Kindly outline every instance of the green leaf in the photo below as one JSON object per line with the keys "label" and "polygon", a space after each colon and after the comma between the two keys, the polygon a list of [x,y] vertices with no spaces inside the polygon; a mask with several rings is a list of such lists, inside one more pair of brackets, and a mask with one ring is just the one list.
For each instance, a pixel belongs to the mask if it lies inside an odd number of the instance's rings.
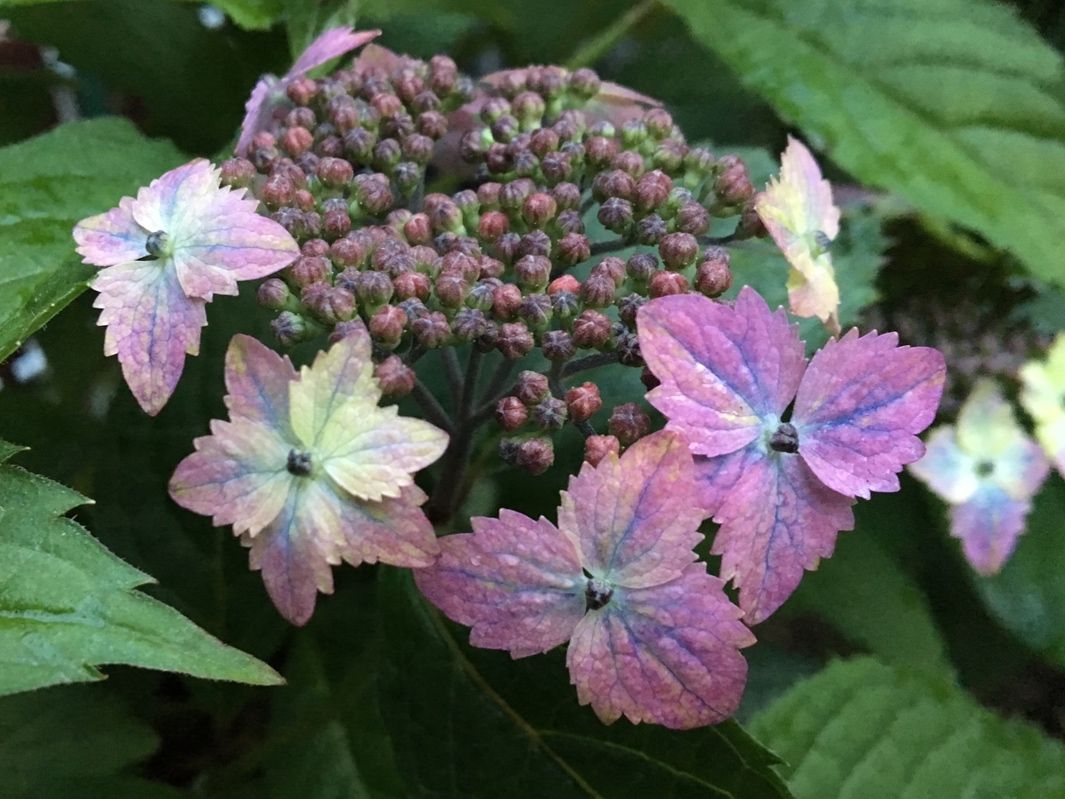
{"label": "green leaf", "polygon": [[0,698],[0,767],[6,799],[38,799],[42,797],[76,796],[82,799],[93,797],[174,797],[184,795],[163,785],[152,784],[128,774],[130,767],[152,755],[160,742],[152,729],[132,716],[125,707],[107,692],[97,688],[63,687],[48,691]]}
{"label": "green leaf", "polygon": [[794,688],[751,722],[753,731],[779,751],[789,765],[785,770],[790,788],[799,799],[927,799],[931,797],[965,797],[969,799],[1036,799],[1065,795],[1065,747],[1023,722],[1003,720],[980,706],[951,683],[892,669],[874,660],[862,658],[834,663]]}
{"label": "green leaf", "polygon": [[290,51],[295,60],[317,36],[327,29],[340,26],[355,26],[360,3],[355,0],[285,0],[285,13]]}
{"label": "green leaf", "polygon": [[381,677],[383,718],[390,729],[401,773],[408,779],[409,794],[445,797],[497,797],[521,785],[522,795],[562,797],[641,796],[762,798],[789,796],[770,768],[777,760],[733,722],[687,732],[671,731],[651,725],[634,726],[622,720],[609,727],[601,724],[589,708],[580,706],[563,666],[561,652],[513,662],[506,653],[470,649],[456,638],[456,631],[419,597],[408,575],[393,572],[381,575],[378,606],[389,611],[383,627],[384,640]]}
{"label": "green leaf", "polygon": [[[282,680],[269,666],[218,641],[169,607],[134,589],[152,579],[110,553],[73,520],[61,515],[89,501],[68,488],[9,464],[0,463],[0,620],[0,696],[56,684],[95,680],[103,677],[95,667],[102,664],[124,664],[184,673],[194,676],[264,685],[278,684]],[[0,451],[10,456],[12,446],[4,444]]]}
{"label": "green leaf", "polygon": [[865,182],[898,192],[921,210],[963,223],[999,246],[1013,251],[1035,275],[1065,285],[1065,273],[1060,260],[1060,243],[1065,237],[1065,72],[1061,56],[1004,5],[986,0],[902,0],[890,3],[855,0],[665,0],[688,24],[696,40],[711,48],[788,121],[799,126],[840,165]]}
{"label": "green leaf", "polygon": [[[264,30],[270,28],[284,13],[285,0],[212,0],[211,4],[226,13],[237,25],[250,30]],[[187,2],[199,2],[199,0],[183,0]],[[309,5],[314,0],[307,0]]]}
{"label": "green leaf", "polygon": [[1059,666],[1065,666],[1065,581],[1062,577],[1065,572],[1065,486],[1059,478],[1053,475],[1036,499],[1033,511],[1029,517],[1026,532],[1021,538],[1014,554],[997,576],[984,578],[972,576],[978,591],[993,616],[1034,650]]}
{"label": "green leaf", "polygon": [[817,570],[807,575],[783,612],[813,612],[825,620],[851,641],[861,645],[888,663],[945,674],[952,671],[941,635],[931,613],[927,597],[903,569],[896,557],[885,550],[878,540],[891,536],[905,520],[890,511],[891,503],[878,497],[856,508],[856,529],[840,536],[833,556],[821,562]]}
{"label": "green leaf", "polygon": [[71,231],[77,220],[117,205],[120,196],[133,194],[137,189],[184,159],[170,143],[146,139],[125,119],[107,118],[63,125],[42,136],[0,149],[0,237],[6,243],[0,255],[0,361],[80,293],[94,270],[81,264],[75,252]]}

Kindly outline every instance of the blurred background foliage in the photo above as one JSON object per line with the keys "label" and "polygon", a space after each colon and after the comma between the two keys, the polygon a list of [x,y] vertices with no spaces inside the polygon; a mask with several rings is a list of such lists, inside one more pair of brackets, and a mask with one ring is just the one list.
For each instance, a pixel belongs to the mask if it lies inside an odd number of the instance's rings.
{"label": "blurred background foliage", "polygon": [[[904,475],[902,492],[860,504],[857,527],[776,617],[758,628],[742,721],[789,764],[776,777],[771,755],[736,724],[684,734],[618,724],[606,729],[575,702],[558,654],[523,662],[466,647],[464,634],[425,609],[403,576],[386,568],[337,571],[338,588],[306,629],[292,630],[276,615],[235,540],[169,501],[165,486],[175,464],[222,411],[222,354],[233,332],[266,332],[267,318],[248,296],[215,301],[201,351],[160,417],[147,419],[122,387],[116,363],[106,358],[69,238],[70,225],[185,157],[227,154],[252,85],[263,71],[280,72],[316,33],[332,23],[384,28],[383,45],[421,57],[447,51],[472,76],[528,62],[594,66],[602,76],[663,100],[690,140],[743,155],[761,187],[790,131],[820,150],[844,211],[844,230],[833,251],[843,296],[842,322],[897,327],[913,342],[943,346],[952,368],[946,419],[977,373],[1006,374],[1065,324],[1065,67],[1065,7],[1054,0],[670,0],[654,2],[543,0],[229,0],[211,5],[167,0],[0,1],[0,145],[0,284],[0,419],[0,437],[32,447],[16,462],[96,500],[76,516],[109,549],[159,581],[146,590],[222,640],[267,661],[289,680],[285,688],[251,688],[112,666],[104,685],[65,687],[0,699],[0,794],[7,796],[206,797],[520,796],[961,796],[1062,796],[1065,792],[1065,485],[1054,475],[1041,493],[1017,552],[1000,576],[980,579],[964,563],[940,502]],[[509,507],[538,514],[551,507],[580,454],[576,434],[555,468],[534,482],[484,461],[464,516]],[[783,263],[770,244],[754,241],[733,255],[737,283],[753,283],[774,303],[784,300]],[[599,377],[606,408],[643,392],[634,370]],[[105,114],[128,119],[102,132],[74,121]],[[68,302],[73,303],[27,342],[28,335]],[[59,124],[53,138],[22,141]],[[812,345],[824,334],[804,324]]]}

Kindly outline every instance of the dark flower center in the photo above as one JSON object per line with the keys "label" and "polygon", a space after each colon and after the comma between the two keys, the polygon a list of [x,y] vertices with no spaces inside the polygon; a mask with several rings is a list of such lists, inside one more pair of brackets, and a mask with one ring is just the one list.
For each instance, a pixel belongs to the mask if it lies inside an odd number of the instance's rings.
{"label": "dark flower center", "polygon": [[600,609],[610,602],[614,592],[612,587],[607,582],[592,578],[587,581],[585,593],[586,601],[586,610],[596,610]]}
{"label": "dark flower center", "polygon": [[151,232],[146,241],[146,250],[152,257],[158,258],[163,253],[168,241],[168,236],[166,232],[162,231]]}
{"label": "dark flower center", "polygon": [[776,452],[795,453],[799,450],[799,440],[796,428],[791,423],[781,423],[769,439],[769,447]]}
{"label": "dark flower center", "polygon": [[975,470],[976,474],[981,477],[987,477],[994,469],[994,463],[987,461],[982,461],[977,464]]}
{"label": "dark flower center", "polygon": [[312,458],[309,452],[298,451],[293,448],[288,455],[286,468],[292,474],[298,476],[305,476],[311,473],[312,469]]}

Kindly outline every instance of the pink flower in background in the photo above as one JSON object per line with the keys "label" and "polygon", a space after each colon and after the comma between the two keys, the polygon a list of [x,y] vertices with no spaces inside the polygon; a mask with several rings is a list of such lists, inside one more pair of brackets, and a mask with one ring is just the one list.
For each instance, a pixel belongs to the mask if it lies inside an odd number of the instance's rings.
{"label": "pink flower in background", "polygon": [[273,221],[256,213],[257,201],[245,198],[245,191],[219,186],[219,171],[204,159],[198,159],[164,174],[133,197],[124,197],[115,209],[80,221],[73,230],[78,252],[86,263],[103,267],[89,285],[100,294],[93,305],[102,310],[98,324],[106,325],[105,354],[118,356],[126,381],[142,408],[152,416],[162,409],[180,378],[186,354],[198,354],[201,327],[206,324],[205,306],[215,294],[237,295],[237,281],[264,277],[286,266],[299,255],[298,245],[285,229]]}
{"label": "pink flower in background", "polygon": [[586,463],[563,494],[557,525],[504,509],[496,518],[473,518],[474,532],[441,538],[441,556],[433,566],[415,571],[415,580],[423,593],[452,619],[472,627],[470,641],[475,646],[507,650],[516,658],[544,652],[568,641],[567,664],[581,704],[590,704],[600,719],[609,724],[623,715],[635,723],[645,721],[681,729],[720,722],[734,713],[742,695],[748,667],[739,650],[755,640],[739,619],[741,612],[724,596],[722,581],[708,574],[691,549],[703,538],[697,529],[705,514],[700,505],[692,458],[682,438],[663,431],[640,440],[621,457],[609,452],[595,468]]}
{"label": "pink flower in background", "polygon": [[303,77],[306,73],[371,41],[381,34],[380,30],[358,32],[348,27],[328,29],[314,40],[300,56],[285,75],[281,78],[271,75],[265,75],[257,82],[245,107],[246,111],[235,151],[237,155],[245,156],[255,133],[266,127],[276,106],[286,100],[286,89],[293,80]]}
{"label": "pink flower in background", "polygon": [[169,486],[172,498],[183,507],[213,517],[214,525],[230,525],[250,551],[251,567],[262,570],[267,590],[280,612],[294,624],[304,624],[313,614],[317,591],[332,592],[331,565],[380,561],[400,566],[427,566],[439,551],[432,527],[419,506],[427,499],[411,475],[438,459],[447,445],[447,434],[426,422],[398,416],[396,406],[377,407],[382,394],[373,376],[370,336],[361,324],[297,374],[288,360],[247,335],[234,336],[225,361],[230,421],[211,421],[212,435],[195,439],[195,451],[179,464]]}
{"label": "pink flower in background", "polygon": [[788,145],[781,158],[781,172],[755,200],[755,208],[760,218],[791,267],[788,284],[790,310],[798,317],[818,317],[834,335],[839,333],[838,311],[840,296],[828,247],[839,232],[840,209],[833,203],[831,186],[822,176],[820,169],[808,149],[799,141],[789,136]]}
{"label": "pink flower in background", "polygon": [[962,540],[965,555],[974,569],[985,575],[996,574],[1012,554],[1031,508],[1031,501],[1048,475],[1050,466],[1040,447],[1027,436],[1016,420],[1012,408],[992,381],[984,381],[977,385],[961,409],[956,426],[941,426],[934,429],[928,439],[926,455],[908,468],[951,506],[951,534]]}
{"label": "pink flower in background", "polygon": [[[759,623],[775,611],[798,586],[804,569],[815,568],[820,558],[831,555],[838,531],[853,528],[851,506],[855,497],[868,498],[871,491],[898,491],[897,472],[923,455],[924,447],[916,436],[932,422],[943,388],[946,371],[942,355],[931,348],[898,346],[895,333],[858,335],[857,330],[829,343],[806,364],[803,345],[782,309],[772,313],[762,297],[745,286],[732,307],[695,295],[676,295],[650,301],[638,313],[639,340],[644,360],[661,383],[647,399],[669,419],[667,428],[683,434],[696,456],[700,499],[721,526],[711,551],[722,556],[722,576],[735,582],[748,623]],[[784,418],[793,401],[791,419]]]}

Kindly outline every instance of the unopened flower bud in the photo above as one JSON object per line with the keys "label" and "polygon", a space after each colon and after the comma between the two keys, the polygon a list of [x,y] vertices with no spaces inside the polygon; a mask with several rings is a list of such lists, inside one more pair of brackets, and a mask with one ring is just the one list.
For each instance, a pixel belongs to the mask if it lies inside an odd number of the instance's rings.
{"label": "unopened flower bud", "polygon": [[537,426],[546,431],[558,430],[563,427],[568,417],[568,409],[565,401],[549,396],[532,408],[532,416]]}
{"label": "unopened flower bud", "polygon": [[708,149],[701,147],[692,147],[684,157],[683,165],[686,169],[694,173],[698,176],[703,177],[710,175],[717,163],[716,159]]}
{"label": "unopened flower bud", "polygon": [[[558,184],[553,187],[551,193],[556,202],[558,208],[560,209],[559,220],[561,225],[562,214],[566,212],[575,212],[579,221],[580,217],[578,210],[581,203],[581,192],[579,187],[573,183],[564,182]],[[570,228],[564,229],[564,233],[574,229],[583,232],[583,225],[579,229],[575,228]]]}
{"label": "unopened flower bud", "polygon": [[355,188],[354,196],[359,208],[374,216],[383,216],[393,207],[394,197],[386,177],[378,173],[368,175],[360,175],[354,180]]}
{"label": "unopened flower bud", "polygon": [[743,161],[736,156],[726,155],[721,158],[718,163],[719,172],[714,185],[714,189],[719,201],[726,206],[734,206],[741,205],[751,199],[754,194],[754,187],[750,180],[746,166]]}
{"label": "unopened flower bud", "polygon": [[452,271],[443,271],[437,276],[434,286],[437,299],[444,307],[457,308],[463,305],[471,287],[470,283],[460,272]]}
{"label": "unopened flower bud", "polygon": [[282,149],[293,158],[297,158],[310,150],[314,143],[314,137],[310,130],[300,126],[288,128],[282,135],[280,144]]}
{"label": "unopened flower bud", "polygon": [[525,370],[519,373],[514,389],[514,395],[529,407],[538,404],[550,394],[549,382],[547,377],[541,373],[529,370]]}
{"label": "unopened flower bud", "polygon": [[734,235],[737,240],[742,240],[752,238],[761,238],[767,236],[768,232],[765,227],[764,224],[752,204],[748,204],[743,210],[741,214],[741,218]]}
{"label": "unopened flower bud", "polygon": [[590,382],[585,382],[579,386],[569,389],[566,393],[565,399],[569,414],[575,421],[580,422],[588,420],[601,409],[603,403],[598,386]]}
{"label": "unopened flower bud", "polygon": [[648,134],[645,126],[642,120],[638,119],[628,119],[621,126],[620,133],[622,146],[631,149],[638,149],[646,141]]}
{"label": "unopened flower bud", "polygon": [[285,87],[285,91],[289,99],[297,106],[308,106],[318,93],[318,87],[316,81],[305,76],[301,76],[290,81]]}
{"label": "unopened flower bud", "polygon": [[387,138],[381,140],[374,146],[372,156],[372,163],[375,168],[383,173],[387,173],[401,161],[403,156],[402,149],[399,142],[393,138]]}
{"label": "unopened flower bud", "polygon": [[386,273],[378,271],[368,271],[359,273],[356,279],[356,293],[361,303],[369,310],[388,302],[392,297],[394,290],[393,282]]}
{"label": "unopened flower bud", "polygon": [[495,418],[502,428],[507,431],[513,431],[523,426],[529,418],[529,411],[525,404],[518,398],[514,396],[504,396],[497,404],[495,412]]}
{"label": "unopened flower bud", "polygon": [[223,162],[220,168],[220,180],[222,185],[237,188],[244,188],[250,186],[257,174],[255,167],[249,160],[239,157],[233,157]]}
{"label": "unopened flower bud", "polygon": [[609,453],[617,457],[620,453],[620,443],[616,437],[612,435],[592,435],[587,438],[585,442],[585,447],[584,460],[594,467],[598,465]]}
{"label": "unopened flower bud", "polygon": [[675,173],[680,170],[688,151],[687,146],[681,141],[673,139],[668,139],[658,144],[653,153],[651,159],[655,167],[669,173]]}
{"label": "unopened flower bud", "polygon": [[351,220],[346,208],[331,209],[325,213],[322,219],[322,230],[323,234],[327,240],[333,241],[343,237],[351,230]]}
{"label": "unopened flower bud", "polygon": [[626,234],[633,223],[633,210],[630,202],[620,198],[609,198],[601,205],[597,215],[598,219],[607,229],[619,234]]}
{"label": "unopened flower bud", "polygon": [[547,328],[551,321],[553,309],[550,297],[545,294],[537,293],[524,296],[518,314],[521,319],[533,330],[541,331]]}
{"label": "unopened flower bud", "polygon": [[292,201],[295,188],[289,178],[283,174],[272,174],[265,182],[260,192],[260,198],[268,208],[275,209],[288,204]]}
{"label": "unopened flower bud", "polygon": [[424,302],[428,299],[431,289],[431,282],[427,275],[414,271],[407,271],[396,275],[393,279],[394,295],[400,300],[416,298]]}
{"label": "unopened flower bud", "polygon": [[450,325],[445,315],[440,312],[432,312],[427,315],[414,320],[410,322],[412,334],[417,342],[423,347],[430,349],[442,346],[450,339]]}
{"label": "unopened flower bud", "polygon": [[509,219],[506,214],[500,211],[489,211],[481,215],[478,225],[478,235],[487,242],[495,242],[508,231],[509,225]]}
{"label": "unopened flower bud", "polygon": [[299,287],[304,287],[313,283],[328,281],[332,274],[331,264],[326,258],[319,256],[301,256],[290,266],[286,268],[286,272],[290,277],[292,282]]}
{"label": "unopened flower bud", "polygon": [[699,252],[698,242],[694,236],[688,233],[672,233],[663,237],[659,243],[658,250],[666,268],[678,271],[683,270],[695,262]]}
{"label": "unopened flower bud", "polygon": [[619,362],[624,366],[628,366],[632,367],[644,365],[641,352],[638,338],[635,332],[628,330],[620,332],[616,337],[616,342],[615,346]]}
{"label": "unopened flower bud", "polygon": [[665,109],[659,108],[654,108],[649,110],[644,114],[643,121],[645,128],[650,135],[657,139],[663,139],[670,135],[673,129],[673,121],[671,116]]}
{"label": "unopened flower bud", "polygon": [[585,143],[586,160],[593,169],[604,169],[612,163],[618,152],[619,145],[615,139],[601,136],[594,136]]}
{"label": "unopened flower bud", "polygon": [[538,230],[534,230],[529,233],[521,237],[517,249],[517,257],[534,256],[550,257],[552,249],[551,239],[544,231]]}
{"label": "unopened flower bud", "polygon": [[432,159],[434,148],[434,142],[430,137],[415,133],[405,137],[402,142],[401,147],[404,157],[408,160],[424,166]]}
{"label": "unopened flower bud", "polygon": [[700,203],[692,201],[683,205],[677,213],[676,218],[677,231],[697,236],[707,233],[710,227],[710,214]]}
{"label": "unopened flower bud", "polygon": [[549,283],[551,268],[551,261],[547,258],[542,256],[528,255],[519,259],[515,265],[515,276],[519,284],[524,288],[531,291],[542,291]]}
{"label": "unopened flower bud", "polygon": [[651,277],[648,287],[649,296],[653,298],[686,293],[689,289],[689,283],[684,276],[676,272],[658,271]]}
{"label": "unopened flower bud", "polygon": [[576,349],[569,333],[563,330],[551,330],[543,333],[541,347],[544,356],[553,361],[566,360],[574,354]]}
{"label": "unopened flower bud", "polygon": [[455,339],[462,342],[470,342],[479,337],[483,332],[487,321],[482,311],[474,308],[461,308],[455,314],[451,322],[451,331]]}
{"label": "unopened flower bud", "polygon": [[616,155],[612,162],[612,166],[628,174],[635,179],[640,177],[645,170],[645,165],[643,157],[637,152],[632,150],[623,150]]}
{"label": "unopened flower bud", "polygon": [[548,295],[554,295],[561,291],[564,291],[576,294],[580,292],[581,288],[580,282],[571,274],[565,274],[551,281],[547,289]]}
{"label": "unopened flower bud", "polygon": [[280,345],[284,347],[292,346],[305,340],[310,334],[306,321],[297,313],[289,311],[282,311],[271,323],[271,327],[276,338]]}
{"label": "unopened flower bud", "polygon": [[309,239],[302,244],[300,249],[301,255],[315,257],[324,257],[328,255],[330,250],[330,244],[322,239]]}
{"label": "unopened flower bud", "polygon": [[536,437],[522,441],[517,447],[514,457],[514,464],[533,475],[543,474],[554,463],[554,452],[553,443],[549,437]]}
{"label": "unopened flower bud", "polygon": [[629,446],[650,431],[650,417],[635,403],[625,403],[615,407],[608,422],[608,428],[611,434],[616,437],[622,445]]}
{"label": "unopened flower bud", "polygon": [[611,323],[608,317],[596,310],[585,310],[573,321],[571,334],[574,344],[579,348],[599,348],[607,344],[611,335]]}
{"label": "unopened flower bud", "polygon": [[640,307],[647,302],[647,298],[639,294],[633,293],[619,299],[617,303],[619,311],[619,317],[623,323],[631,329],[634,329],[636,324],[636,315]]}
{"label": "unopened flower bud", "polygon": [[432,229],[428,216],[423,213],[415,213],[403,223],[403,231],[404,237],[409,244],[416,245],[421,245],[428,244],[432,239]]}
{"label": "unopened flower bud", "polygon": [[559,319],[565,322],[573,318],[581,309],[581,303],[577,293],[565,290],[559,290],[550,295],[555,316]]}
{"label": "unopened flower bud", "polygon": [[496,346],[505,357],[512,360],[522,357],[532,350],[535,343],[534,337],[525,324],[520,322],[513,322],[500,325]]}
{"label": "unopened flower bud", "polygon": [[416,380],[414,371],[408,366],[397,355],[391,355],[375,366],[374,375],[383,394],[392,397],[402,397],[408,395],[413,389]]}
{"label": "unopened flower bud", "polygon": [[588,259],[591,254],[590,243],[587,236],[582,233],[572,232],[564,235],[558,242],[557,253],[559,261],[568,266],[574,266]]}
{"label": "unopened flower bud", "polygon": [[592,189],[593,197],[600,202],[604,202],[610,198],[620,198],[626,200],[632,200],[636,190],[636,181],[628,174],[623,171],[615,169],[598,173],[592,182]]}
{"label": "unopened flower bud", "polygon": [[372,161],[374,149],[377,143],[377,134],[373,131],[360,127],[346,132],[343,138],[345,152],[351,159],[360,164],[368,164]]}
{"label": "unopened flower bud", "polygon": [[635,183],[634,202],[637,209],[644,212],[650,211],[665,203],[673,186],[670,178],[659,170],[654,170],[645,174]]}
{"label": "unopened flower bud", "polygon": [[301,296],[302,303],[315,318],[327,325],[332,325],[351,319],[354,315],[356,307],[355,298],[351,292],[341,287],[331,287],[324,283],[317,283],[309,286],[304,289]]}
{"label": "unopened flower bud", "polygon": [[529,141],[529,149],[538,157],[542,159],[547,154],[557,150],[560,142],[557,134],[549,128],[538,128],[533,131]]}
{"label": "unopened flower bud", "polygon": [[530,195],[526,198],[522,206],[522,217],[526,223],[532,227],[541,228],[554,218],[557,212],[557,204],[551,195],[537,192]]}
{"label": "unopened flower bud", "polygon": [[270,278],[260,285],[257,294],[257,298],[260,305],[271,310],[280,310],[287,306],[291,298],[291,293],[287,285],[281,280],[277,278]]}
{"label": "unopened flower bud", "polygon": [[497,320],[506,321],[514,319],[520,308],[522,300],[522,294],[517,285],[507,283],[494,288],[492,298],[492,313]]}
{"label": "unopened flower bud", "polygon": [[629,258],[625,266],[627,275],[638,284],[646,283],[658,271],[658,260],[653,254],[647,253],[636,253]]}
{"label": "unopened flower bud", "polygon": [[581,288],[581,297],[586,307],[597,308],[603,308],[613,304],[616,287],[612,279],[606,274],[590,275]]}
{"label": "unopened flower bud", "polygon": [[728,290],[732,282],[732,278],[730,266],[730,257],[728,251],[720,247],[713,247],[707,249],[697,269],[695,280],[695,288],[701,293],[709,297],[716,297]]}
{"label": "unopened flower bud", "polygon": [[573,94],[582,99],[590,99],[600,92],[601,83],[597,74],[592,70],[588,68],[580,68],[569,74],[567,83],[569,89]]}
{"label": "unopened flower bud", "polygon": [[384,305],[374,312],[369,321],[368,328],[371,335],[378,344],[388,349],[393,348],[399,344],[407,325],[406,313],[396,306]]}
{"label": "unopened flower bud", "polygon": [[352,166],[347,160],[337,157],[324,157],[317,163],[316,174],[324,185],[335,188],[344,187],[354,176],[354,171]]}
{"label": "unopened flower bud", "polygon": [[465,302],[466,306],[483,311],[491,311],[493,304],[495,291],[501,284],[498,280],[481,280],[474,284],[466,298]]}

